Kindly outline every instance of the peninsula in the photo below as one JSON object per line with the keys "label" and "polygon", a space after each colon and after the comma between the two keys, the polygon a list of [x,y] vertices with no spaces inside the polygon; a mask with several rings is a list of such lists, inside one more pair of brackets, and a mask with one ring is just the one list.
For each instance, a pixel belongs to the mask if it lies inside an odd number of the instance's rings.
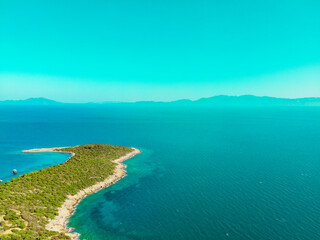
{"label": "peninsula", "polygon": [[101,144],[92,144],[72,147],[56,148],[47,148],[26,150],[22,152],[62,152],[71,153],[72,155],[67,161],[61,164],[22,175],[7,182],[0,184],[0,239],[77,239],[79,234],[70,232],[66,225],[67,220],[73,213],[75,207],[78,202],[89,194],[96,192],[114,183],[121,178],[125,176],[125,166],[121,162],[134,156],[140,152],[138,149],[121,146]]}

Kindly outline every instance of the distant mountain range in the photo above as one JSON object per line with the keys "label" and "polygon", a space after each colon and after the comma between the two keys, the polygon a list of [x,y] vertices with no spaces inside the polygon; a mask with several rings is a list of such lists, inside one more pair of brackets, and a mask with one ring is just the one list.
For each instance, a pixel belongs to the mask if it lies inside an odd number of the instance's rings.
{"label": "distant mountain range", "polygon": [[[235,96],[231,96],[221,95],[207,98],[203,98],[194,101],[185,99],[169,102],[143,101],[135,102],[131,103],[127,102],[113,102],[91,103],[77,103],[80,104],[91,104],[104,105],[102,104],[114,105],[118,104],[125,105],[167,105],[190,106],[262,106],[320,106],[320,98],[303,98],[289,99],[285,98],[265,97],[259,97],[251,95]],[[44,105],[46,106],[53,105],[72,104],[70,103],[64,103],[44,98],[30,98],[25,100],[12,100],[0,101],[0,105]]]}
{"label": "distant mountain range", "polygon": [[13,105],[52,105],[63,104],[63,103],[52,100],[46,98],[42,98],[42,97],[40,98],[31,98],[24,100],[10,100],[0,101],[0,104]]}
{"label": "distant mountain range", "polygon": [[320,98],[303,98],[289,99],[285,98],[265,97],[259,97],[251,95],[245,95],[237,97],[235,96],[228,96],[220,95],[222,96],[218,96],[207,98],[202,98],[194,102],[203,104],[226,105],[235,105],[240,106],[240,105],[269,106],[320,106]]}

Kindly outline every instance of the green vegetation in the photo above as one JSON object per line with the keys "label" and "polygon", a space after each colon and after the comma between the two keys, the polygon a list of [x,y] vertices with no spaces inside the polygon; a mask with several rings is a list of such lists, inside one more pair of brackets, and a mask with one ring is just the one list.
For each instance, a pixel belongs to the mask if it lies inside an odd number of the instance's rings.
{"label": "green vegetation", "polygon": [[8,239],[13,240],[28,239],[70,239],[65,234],[46,230],[45,225],[58,214],[58,209],[66,199],[68,195],[74,195],[80,190],[93,185],[98,182],[102,181],[112,174],[116,166],[112,161],[132,151],[132,149],[128,147],[109,145],[91,144],[61,149],[56,151],[69,152],[74,152],[75,156],[72,157],[67,161],[61,164],[37,171],[22,175],[0,185],[0,239],[4,240]]}

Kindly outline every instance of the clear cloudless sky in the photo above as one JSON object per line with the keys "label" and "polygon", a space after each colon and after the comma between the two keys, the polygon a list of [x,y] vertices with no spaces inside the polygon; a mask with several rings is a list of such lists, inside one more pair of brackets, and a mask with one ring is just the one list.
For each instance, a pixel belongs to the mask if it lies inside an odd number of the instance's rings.
{"label": "clear cloudless sky", "polygon": [[134,1],[122,0],[103,0],[99,1],[63,0],[48,1],[38,0],[0,0],[0,100],[9,99],[22,99],[32,97],[44,97],[66,102],[111,101],[161,100],[166,101],[184,98],[193,99],[223,94],[234,95],[250,94],[292,98],[297,97],[320,97],[320,0],[270,0],[266,1],[248,0],[138,0]]}

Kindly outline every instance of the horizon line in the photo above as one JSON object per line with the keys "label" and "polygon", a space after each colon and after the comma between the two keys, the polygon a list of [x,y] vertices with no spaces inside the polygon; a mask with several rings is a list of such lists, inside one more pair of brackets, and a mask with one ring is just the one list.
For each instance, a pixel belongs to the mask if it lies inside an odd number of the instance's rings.
{"label": "horizon line", "polygon": [[169,103],[181,101],[187,101],[194,102],[198,101],[202,99],[208,99],[218,97],[248,97],[265,98],[282,99],[289,100],[310,99],[315,99],[319,98],[320,100],[320,96],[318,97],[297,97],[291,98],[285,97],[281,97],[265,96],[267,95],[261,96],[251,94],[235,95],[228,95],[222,94],[220,95],[214,95],[210,97],[202,97],[194,100],[185,98],[168,101],[147,100],[127,101],[101,101],[93,102],[95,101],[81,102],[65,102],[45,97],[32,97],[24,99],[12,99],[0,100],[0,102],[15,102],[33,100],[38,100],[42,99],[43,100],[47,100],[58,103],[73,104],[84,104],[93,103],[97,104],[110,103],[141,103],[145,102],[164,103]]}

